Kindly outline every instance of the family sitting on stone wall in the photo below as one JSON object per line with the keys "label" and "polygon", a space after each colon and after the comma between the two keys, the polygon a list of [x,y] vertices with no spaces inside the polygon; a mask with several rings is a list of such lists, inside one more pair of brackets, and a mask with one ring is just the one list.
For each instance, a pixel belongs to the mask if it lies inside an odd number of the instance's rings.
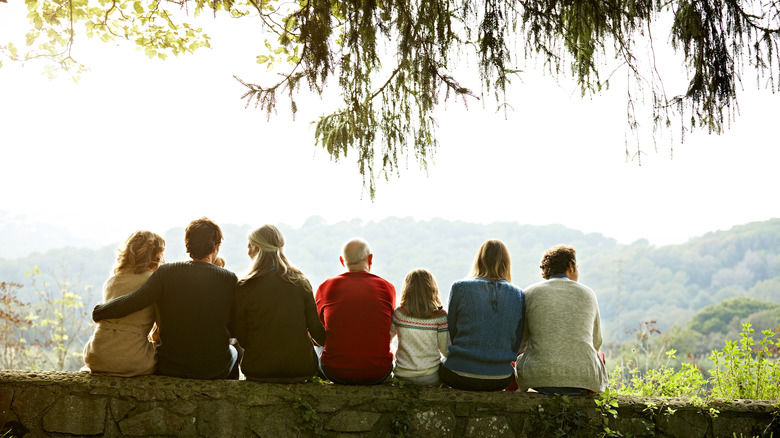
{"label": "family sitting on stone wall", "polygon": [[[397,309],[395,286],[371,272],[373,254],[364,239],[352,239],[344,245],[340,261],[347,271],[322,283],[315,293],[305,275],[286,260],[283,234],[273,225],[264,225],[248,234],[248,254],[252,261],[251,271],[239,280],[235,274],[218,265],[218,254],[223,237],[219,226],[205,217],[190,223],[185,231],[185,244],[192,261],[163,263],[164,239],[150,231],[133,232],[118,253],[113,273],[103,287],[104,302],[92,310],[97,327],[84,350],[85,370],[95,374],[125,376],[152,374],[199,379],[239,379],[239,367],[247,380],[278,383],[304,382],[316,375],[338,384],[379,384],[391,376],[422,385],[445,385],[463,390],[492,391],[518,388],[548,394],[581,394],[604,391],[607,381],[597,300],[593,290],[579,283],[575,249],[560,244],[544,253],[540,267],[545,280],[530,286],[524,291],[511,284],[510,255],[500,240],[488,240],[480,246],[469,278],[452,284],[447,311],[443,310],[436,281],[428,270],[416,269],[407,274]],[[390,341],[398,336],[395,364]]]}

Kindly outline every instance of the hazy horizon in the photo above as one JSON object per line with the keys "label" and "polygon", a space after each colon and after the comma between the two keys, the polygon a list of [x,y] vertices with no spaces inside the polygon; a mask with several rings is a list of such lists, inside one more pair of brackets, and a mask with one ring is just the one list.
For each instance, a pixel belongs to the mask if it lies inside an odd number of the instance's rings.
{"label": "hazy horizon", "polygon": [[[135,229],[129,229],[126,234],[101,239],[96,236],[83,235],[51,222],[38,221],[32,218],[21,215],[16,215],[4,210],[0,211],[0,258],[14,258],[23,257],[33,252],[45,252],[49,250],[69,246],[95,249],[120,243]],[[744,223],[734,224],[729,227],[720,229],[704,230],[697,234],[689,236],[682,241],[658,243],[641,236],[629,241],[623,241],[610,234],[608,230],[584,230],[558,223],[540,224],[529,224],[516,221],[508,221],[498,220],[493,222],[508,223],[515,223],[521,226],[529,225],[538,226],[560,225],[567,228],[587,234],[592,233],[600,234],[607,238],[612,238],[620,245],[628,245],[644,239],[651,245],[658,247],[683,244],[692,239],[700,237],[712,232],[726,231],[734,227],[762,221],[752,221]],[[313,215],[296,224],[292,224],[281,222],[274,225],[282,225],[297,230],[303,228],[306,223],[313,220],[322,219],[328,225],[344,222],[350,223],[358,220],[361,224],[378,223],[389,218],[406,218],[411,216],[388,216],[384,218],[364,220],[359,218],[336,220],[331,220],[319,215]],[[171,230],[184,228],[188,223],[172,223],[166,226],[150,230],[162,235]],[[412,218],[418,222],[428,222],[432,220],[444,220],[450,222],[460,222],[484,225],[492,222],[484,223],[472,221],[442,218],[418,219]],[[263,224],[250,224],[243,222],[222,221],[220,225],[246,226],[255,227]],[[29,239],[29,250],[18,249],[20,245],[19,238]],[[11,245],[13,254],[7,250],[8,245],[1,244],[9,241],[10,237],[9,233],[14,233],[16,238]],[[42,240],[47,240],[53,243],[48,246],[43,246]],[[768,218],[763,221],[768,221],[775,218]],[[40,236],[39,240],[31,236]]]}

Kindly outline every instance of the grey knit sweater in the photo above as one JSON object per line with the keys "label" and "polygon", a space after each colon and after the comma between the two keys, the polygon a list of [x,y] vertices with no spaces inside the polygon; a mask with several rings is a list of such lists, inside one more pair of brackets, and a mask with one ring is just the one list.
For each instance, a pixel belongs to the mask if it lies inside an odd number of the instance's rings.
{"label": "grey knit sweater", "polygon": [[589,288],[567,278],[553,278],[528,287],[525,291],[525,325],[523,343],[525,350],[516,365],[518,384],[520,388],[550,387],[569,387],[586,389],[601,393],[606,387],[608,379],[604,363],[599,359],[598,352],[602,343],[599,310],[595,293]]}

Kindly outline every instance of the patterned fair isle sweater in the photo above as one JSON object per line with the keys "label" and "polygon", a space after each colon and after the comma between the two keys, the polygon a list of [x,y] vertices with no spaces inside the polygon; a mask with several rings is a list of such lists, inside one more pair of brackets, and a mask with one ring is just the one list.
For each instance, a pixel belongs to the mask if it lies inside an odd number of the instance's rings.
{"label": "patterned fair isle sweater", "polygon": [[447,320],[447,311],[440,309],[427,318],[421,318],[411,317],[405,314],[401,307],[394,310],[392,317],[391,336],[398,335],[398,349],[396,355],[396,363],[394,374],[401,377],[414,377],[430,375],[438,371],[442,356],[446,357],[450,343]]}

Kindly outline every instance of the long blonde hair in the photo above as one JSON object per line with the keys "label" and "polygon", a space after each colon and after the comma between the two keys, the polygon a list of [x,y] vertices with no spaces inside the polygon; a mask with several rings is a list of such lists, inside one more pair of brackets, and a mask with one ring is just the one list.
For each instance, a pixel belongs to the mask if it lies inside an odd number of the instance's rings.
{"label": "long blonde hair", "polygon": [[114,275],[121,274],[137,274],[156,269],[162,262],[160,255],[165,250],[165,242],[162,237],[150,231],[142,230],[134,232],[128,237],[123,246],[117,250],[117,257],[113,269]]}
{"label": "long blonde hair", "polygon": [[251,270],[244,278],[239,281],[239,284],[243,284],[253,278],[262,276],[272,272],[276,273],[279,277],[288,282],[294,284],[300,284],[309,289],[311,289],[309,282],[301,271],[290,264],[283,251],[284,243],[284,238],[280,230],[269,223],[250,232],[247,237],[249,241],[250,248],[256,252],[253,258],[253,265]]}
{"label": "long blonde hair", "polygon": [[475,278],[479,277],[491,280],[505,280],[511,283],[511,262],[509,252],[504,243],[499,240],[492,239],[484,242],[476,255],[472,269],[471,276]]}
{"label": "long blonde hair", "polygon": [[402,293],[400,306],[408,316],[422,318],[428,317],[438,310],[442,308],[438,287],[434,277],[430,272],[424,269],[416,269],[409,272],[405,279]]}

